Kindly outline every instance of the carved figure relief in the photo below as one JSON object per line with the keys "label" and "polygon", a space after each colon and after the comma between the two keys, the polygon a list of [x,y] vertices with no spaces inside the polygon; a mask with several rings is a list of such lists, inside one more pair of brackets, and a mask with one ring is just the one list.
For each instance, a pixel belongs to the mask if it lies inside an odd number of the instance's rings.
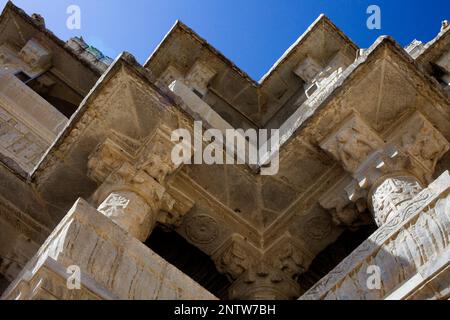
{"label": "carved figure relief", "polygon": [[122,214],[123,214],[124,209],[129,205],[130,200],[124,197],[124,196],[117,193],[111,193],[108,197],[98,208],[98,210],[107,216],[113,218],[117,217]]}
{"label": "carved figure relief", "polygon": [[335,158],[341,162],[345,170],[349,172],[354,173],[370,154],[374,152],[383,146],[383,142],[358,116],[355,115],[343,125],[339,131],[329,137],[321,146],[325,150],[332,154]]}

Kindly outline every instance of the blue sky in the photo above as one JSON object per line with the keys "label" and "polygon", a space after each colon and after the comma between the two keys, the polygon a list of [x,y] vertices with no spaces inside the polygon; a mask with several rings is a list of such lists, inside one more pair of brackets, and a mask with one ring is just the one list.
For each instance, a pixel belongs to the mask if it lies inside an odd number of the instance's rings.
{"label": "blue sky", "polygon": [[[15,4],[23,9],[29,14],[36,12],[42,14],[46,20],[47,27],[63,40],[82,35],[87,42],[95,46],[114,59],[121,51],[131,52],[142,64],[178,18],[187,24],[256,80],[260,78],[282,54],[304,31],[317,17],[320,13],[324,13],[355,42],[361,47],[369,47],[378,36],[387,34],[393,36],[403,47],[416,38],[423,41],[429,41],[439,32],[441,20],[450,19],[450,0],[315,0],[270,1],[260,0],[221,1],[209,0],[65,0],[14,0]],[[368,16],[366,8],[373,3],[381,8],[381,30],[370,30],[365,26]],[[65,26],[68,16],[66,12],[68,5],[78,5],[81,10],[81,30],[70,30]],[[3,8],[7,1],[0,0],[0,7]]]}

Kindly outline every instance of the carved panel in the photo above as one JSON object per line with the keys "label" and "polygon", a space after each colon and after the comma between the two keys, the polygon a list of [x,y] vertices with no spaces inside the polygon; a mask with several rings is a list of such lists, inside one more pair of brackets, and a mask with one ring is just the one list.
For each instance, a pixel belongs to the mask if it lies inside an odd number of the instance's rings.
{"label": "carved panel", "polygon": [[196,244],[209,244],[213,242],[218,238],[219,234],[219,226],[215,219],[207,215],[194,215],[188,219],[185,223],[185,232],[189,240]]}
{"label": "carved panel", "polygon": [[[450,244],[449,232],[450,228],[450,200],[448,193],[450,186],[450,174],[446,172],[405,206],[395,218],[387,222],[349,256],[305,294],[301,299],[381,299],[387,296],[394,289],[413,276],[418,268],[424,266],[428,263],[433,263],[434,259],[447,250]],[[371,290],[367,286],[367,281],[370,274],[367,268],[372,265],[379,266],[381,273],[381,289]]]}
{"label": "carved panel", "polygon": [[328,137],[325,141],[320,144],[321,148],[327,151],[336,159],[340,161],[345,170],[353,174],[358,168],[367,158],[370,154],[383,147],[384,143],[372,129],[358,116],[354,115],[351,119],[347,120],[344,124],[340,126],[339,130]]}
{"label": "carved panel", "polygon": [[401,128],[394,133],[392,140],[406,153],[412,157],[431,173],[433,173],[437,162],[450,148],[449,144],[445,137],[423,116],[419,113],[415,113]]}
{"label": "carved panel", "polygon": [[305,59],[300,62],[296,68],[295,67],[294,73],[307,83],[312,83],[312,82],[317,74],[322,70],[322,66],[316,61],[312,58],[310,57],[306,57]]}

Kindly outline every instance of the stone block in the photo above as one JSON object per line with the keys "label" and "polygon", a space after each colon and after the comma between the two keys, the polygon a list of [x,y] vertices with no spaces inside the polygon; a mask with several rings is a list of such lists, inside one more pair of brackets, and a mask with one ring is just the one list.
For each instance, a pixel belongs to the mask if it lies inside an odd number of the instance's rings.
{"label": "stone block", "polygon": [[[166,299],[194,299],[205,300],[216,299],[213,295],[187,276],[164,260],[139,241],[131,236],[101,213],[96,210],[83,200],[79,199],[63,220],[56,228],[35,256],[30,261],[18,277],[4,293],[3,299],[51,299],[136,299],[141,300]],[[65,284],[70,275],[68,271],[71,266],[77,266],[80,270],[80,291],[72,290]],[[36,294],[35,279],[40,279],[38,288],[46,291],[49,295]]]}

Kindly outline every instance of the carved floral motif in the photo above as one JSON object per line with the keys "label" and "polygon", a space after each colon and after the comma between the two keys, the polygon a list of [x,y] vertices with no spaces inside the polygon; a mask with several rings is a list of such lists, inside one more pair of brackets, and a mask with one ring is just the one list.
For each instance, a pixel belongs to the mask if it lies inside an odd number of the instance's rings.
{"label": "carved floral motif", "polygon": [[251,250],[248,250],[247,246],[243,240],[239,238],[235,239],[232,239],[225,249],[215,255],[214,260],[217,268],[219,272],[226,274],[231,280],[236,279],[246,271],[252,264],[253,254]]}

